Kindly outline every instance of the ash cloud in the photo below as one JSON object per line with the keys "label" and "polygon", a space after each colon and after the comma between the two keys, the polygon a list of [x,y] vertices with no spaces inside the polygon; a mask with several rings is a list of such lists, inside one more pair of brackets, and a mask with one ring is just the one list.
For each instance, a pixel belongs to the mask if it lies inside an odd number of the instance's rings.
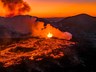
{"label": "ash cloud", "polygon": [[10,16],[20,15],[25,14],[25,13],[30,11],[31,8],[30,7],[27,3],[22,0],[1,0],[1,1],[3,5],[4,9],[6,9],[7,13],[6,15],[7,17]]}

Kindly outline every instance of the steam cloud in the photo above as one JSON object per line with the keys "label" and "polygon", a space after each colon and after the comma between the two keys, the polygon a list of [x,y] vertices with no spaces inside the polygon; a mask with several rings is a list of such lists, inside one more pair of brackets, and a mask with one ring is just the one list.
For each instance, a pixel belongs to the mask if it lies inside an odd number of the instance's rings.
{"label": "steam cloud", "polygon": [[72,34],[68,32],[63,32],[58,29],[54,27],[49,24],[46,25],[48,26],[44,26],[44,22],[35,22],[37,23],[33,24],[32,29],[32,36],[37,37],[43,38],[47,38],[47,36],[49,32],[53,34],[53,37],[57,37],[56,38],[69,40],[72,39]]}
{"label": "steam cloud", "polygon": [[25,13],[30,11],[30,7],[27,3],[22,0],[1,0],[2,3],[5,10],[6,8],[7,12],[7,15],[5,16],[13,16],[18,15],[25,14]]}

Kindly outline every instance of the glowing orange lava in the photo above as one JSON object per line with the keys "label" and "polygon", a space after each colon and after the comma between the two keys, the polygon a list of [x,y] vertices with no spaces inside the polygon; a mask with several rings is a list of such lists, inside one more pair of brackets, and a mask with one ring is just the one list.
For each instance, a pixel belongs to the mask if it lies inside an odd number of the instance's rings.
{"label": "glowing orange lava", "polygon": [[53,34],[49,32],[47,36],[49,38],[50,38],[54,35]]}
{"label": "glowing orange lava", "polygon": [[[71,50],[69,49],[70,47],[75,45],[76,44],[75,42],[67,41],[68,40],[54,39],[55,38],[50,39],[34,38],[30,38],[25,40],[21,40],[18,42],[14,42],[14,41],[9,45],[8,46],[6,45],[5,44],[0,46],[0,48],[3,50],[0,50],[0,64],[2,63],[4,67],[15,66],[13,65],[21,64],[23,60],[28,59],[27,62],[28,60],[35,61],[40,61],[44,59],[45,58],[51,58],[48,60],[53,59],[58,59],[66,55],[67,55],[71,54]],[[50,33],[49,33],[50,35],[52,34]]]}

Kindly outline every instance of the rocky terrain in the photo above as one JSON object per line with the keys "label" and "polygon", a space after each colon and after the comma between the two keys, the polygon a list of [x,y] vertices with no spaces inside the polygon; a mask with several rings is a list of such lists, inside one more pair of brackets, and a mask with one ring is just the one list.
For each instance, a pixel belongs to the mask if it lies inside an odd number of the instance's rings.
{"label": "rocky terrain", "polygon": [[95,55],[96,51],[95,47],[92,46],[91,42],[86,41],[86,40],[78,42],[68,41],[66,40],[53,38],[47,39],[41,38],[43,39],[37,38],[30,38],[26,39],[19,39],[14,40],[11,44],[7,45],[1,45],[0,56],[0,72],[32,72],[53,72],[51,71],[60,72],[94,72],[96,71],[95,68],[96,67],[95,62]]}
{"label": "rocky terrain", "polygon": [[[50,67],[50,62],[53,62],[53,64],[57,64],[56,65],[61,67],[62,69],[62,65],[60,64],[59,64],[58,60],[63,58],[65,56],[70,56],[70,59],[72,55],[73,57],[71,58],[75,59],[71,61],[75,64],[79,64],[80,62],[77,56],[75,56],[76,54],[74,46],[77,44],[74,42],[61,39],[52,38],[50,39],[46,39],[32,38],[28,38],[30,39],[26,39],[15,42],[13,42],[9,45],[5,46],[6,45],[1,45],[2,49],[1,47],[0,56],[0,63],[2,63],[2,67],[6,68],[6,70],[6,71],[11,72],[12,72],[10,68],[10,67],[14,68],[12,67],[22,64],[23,60],[25,63],[27,67],[28,65],[28,69],[26,69],[27,71],[32,72],[33,70],[33,68],[37,70],[35,71],[45,72],[47,67],[49,67]],[[46,61],[45,58],[46,59],[49,61],[49,65],[48,66],[45,64],[44,66],[42,65],[47,62]],[[42,66],[41,67],[37,66],[40,64],[38,62],[40,61]],[[16,72],[14,71],[19,72],[17,71],[13,69],[14,72]],[[41,62],[44,61],[45,59],[45,62],[43,63]],[[76,60],[76,63],[73,62]],[[8,68],[10,69],[7,70],[7,68]],[[37,64],[35,63],[36,61],[37,63]],[[30,70],[32,71],[29,71]]]}
{"label": "rocky terrain", "polygon": [[[28,16],[27,15],[23,16],[17,16],[9,18],[6,18],[0,17],[0,57],[0,72],[96,72],[96,61],[95,57],[96,53],[96,18],[86,14],[82,14],[74,16],[65,18],[40,18]],[[67,40],[55,38],[47,38],[49,39],[34,37],[30,37],[31,25],[32,24],[37,21],[45,22],[44,23],[45,27],[49,22],[53,27],[57,28],[62,31],[66,31],[71,33],[73,37],[71,40]]]}

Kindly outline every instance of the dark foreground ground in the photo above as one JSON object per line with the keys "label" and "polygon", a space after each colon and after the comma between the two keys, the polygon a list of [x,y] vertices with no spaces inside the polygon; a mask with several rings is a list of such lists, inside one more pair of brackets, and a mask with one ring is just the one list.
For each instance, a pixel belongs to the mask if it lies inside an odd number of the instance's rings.
{"label": "dark foreground ground", "polygon": [[96,48],[94,47],[93,47],[92,43],[86,40],[80,41],[69,41],[57,39],[46,39],[32,38],[28,38],[30,39],[26,39],[20,40],[21,39],[15,40],[14,40],[8,45],[9,44],[4,44],[0,45],[0,72],[96,72],[96,66],[95,61],[96,61],[95,57],[96,53]]}

